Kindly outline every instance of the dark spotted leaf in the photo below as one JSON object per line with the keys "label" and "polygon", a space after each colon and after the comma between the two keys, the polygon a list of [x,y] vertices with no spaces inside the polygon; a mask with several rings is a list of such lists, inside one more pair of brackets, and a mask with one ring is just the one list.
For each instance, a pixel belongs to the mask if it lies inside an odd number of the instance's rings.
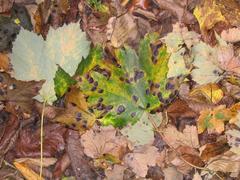
{"label": "dark spotted leaf", "polygon": [[115,57],[117,61],[117,64],[107,62],[103,57],[103,51],[98,47],[94,48],[88,57],[80,63],[77,73],[82,76],[79,79],[79,86],[82,92],[87,98],[87,102],[91,111],[93,111],[97,118],[105,125],[111,124],[118,127],[122,127],[130,122],[135,123],[143,116],[144,112],[148,112],[155,111],[166,103],[170,102],[169,97],[173,98],[172,89],[173,87],[166,90],[167,83],[168,59],[169,56],[165,47],[156,48],[154,57],[151,46],[157,41],[158,37],[156,34],[149,34],[141,41],[139,49],[139,57],[134,50],[127,46],[115,51]]}

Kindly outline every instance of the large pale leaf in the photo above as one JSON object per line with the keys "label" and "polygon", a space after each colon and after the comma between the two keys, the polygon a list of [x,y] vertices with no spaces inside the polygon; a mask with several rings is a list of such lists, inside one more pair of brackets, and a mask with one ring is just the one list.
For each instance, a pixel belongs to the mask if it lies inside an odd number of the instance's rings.
{"label": "large pale leaf", "polygon": [[78,69],[78,73],[81,75],[81,81],[79,84],[80,89],[87,98],[87,102],[94,113],[105,125],[110,124],[121,127],[130,122],[134,123],[141,118],[144,112],[148,113],[159,108],[163,101],[167,101],[170,96],[172,91],[165,88],[167,81],[166,75],[168,70],[167,66],[168,58],[168,53],[166,52],[166,48],[163,47],[158,50],[158,55],[154,63],[151,47],[150,49],[150,44],[157,40],[157,36],[155,34],[146,36],[144,40],[140,43],[139,54],[139,58],[134,50],[127,46],[124,48],[116,51],[116,58],[118,65],[114,64],[103,59],[101,48],[94,49],[86,60],[82,61]]}
{"label": "large pale leaf", "polygon": [[32,32],[27,31],[22,29],[15,42],[14,41],[13,51],[11,55],[11,61],[13,65],[14,73],[15,78],[26,81],[31,80],[46,80],[40,92],[41,97],[40,100],[46,100],[50,103],[56,100],[54,89],[54,81],[53,79],[58,68],[57,64],[58,65],[71,76],[74,74],[77,67],[82,58],[87,56],[89,51],[89,42],[87,41],[85,33],[81,31],[78,23],[71,23],[73,24],[66,25],[56,30],[50,28],[46,41],[44,41],[42,37],[37,35]]}

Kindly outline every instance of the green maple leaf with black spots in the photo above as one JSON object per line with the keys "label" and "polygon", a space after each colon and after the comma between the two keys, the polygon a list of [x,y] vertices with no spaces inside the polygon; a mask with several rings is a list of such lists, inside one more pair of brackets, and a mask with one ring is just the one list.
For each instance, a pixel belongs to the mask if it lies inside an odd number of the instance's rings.
{"label": "green maple leaf with black spots", "polygon": [[115,57],[118,63],[110,63],[103,58],[103,50],[99,47],[93,48],[88,57],[81,62],[76,73],[80,76],[79,83],[79,87],[82,92],[87,98],[87,102],[90,108],[98,118],[105,125],[113,125],[116,127],[122,127],[130,123],[135,124],[145,113],[149,113],[155,111],[163,106],[169,98],[173,98],[173,93],[171,86],[168,91],[169,82],[167,78],[169,55],[166,50],[166,47],[156,48],[154,53],[152,46],[158,41],[158,34],[149,34],[141,41],[138,54],[128,46],[121,49],[116,50]]}

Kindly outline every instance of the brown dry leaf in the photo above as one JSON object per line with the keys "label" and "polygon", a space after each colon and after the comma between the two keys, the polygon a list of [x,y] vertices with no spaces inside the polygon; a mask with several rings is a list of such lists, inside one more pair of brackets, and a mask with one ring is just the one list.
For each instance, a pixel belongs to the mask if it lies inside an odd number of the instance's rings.
{"label": "brown dry leaf", "polygon": [[191,170],[193,167],[189,165],[186,161],[189,162],[189,163],[199,167],[203,167],[204,165],[204,163],[199,156],[199,152],[196,150],[188,146],[181,146],[177,148],[176,151],[173,151],[168,154],[168,162],[169,162],[177,168],[177,170],[184,174],[188,174]]}
{"label": "brown dry leaf", "polygon": [[70,159],[71,165],[74,172],[75,176],[77,180],[87,179],[91,180],[92,179],[101,179],[92,165],[86,157],[84,153],[84,150],[81,144],[80,140],[81,138],[78,132],[73,130],[69,130],[68,136],[67,139],[67,153]]}
{"label": "brown dry leaf", "polygon": [[199,134],[203,133],[207,128],[208,132],[212,132],[210,133],[214,132],[221,133],[224,131],[224,123],[231,120],[232,119],[236,116],[236,113],[232,112],[231,110],[227,108],[223,105],[221,105],[213,109],[211,109],[205,110],[200,112],[200,115],[198,119],[198,132]]}
{"label": "brown dry leaf", "polygon": [[[60,153],[64,151],[65,147],[65,138],[67,131],[67,129],[59,124],[45,124],[44,127],[43,153],[44,157],[53,157],[57,155],[57,153]],[[36,130],[34,129],[36,128],[29,127],[28,128],[24,128],[20,133],[19,138],[16,145],[16,149],[15,147],[17,157],[39,157],[40,155],[40,128]]]}
{"label": "brown dry leaf", "polygon": [[225,41],[232,43],[236,43],[236,42],[240,41],[240,28],[231,28],[227,30],[223,30],[221,33],[221,38]]}
{"label": "brown dry leaf", "polygon": [[193,180],[202,180],[202,178],[198,172],[196,172],[193,177]]}
{"label": "brown dry leaf", "polygon": [[233,46],[229,45],[228,46],[224,46],[218,47],[217,52],[218,57],[218,61],[222,69],[226,70],[226,71],[235,73],[240,74],[240,57],[238,57],[234,56],[234,51]]}
{"label": "brown dry leaf", "polygon": [[8,72],[10,69],[10,62],[7,54],[0,53],[0,70],[3,71]]}
{"label": "brown dry leaf", "polygon": [[113,169],[110,170],[110,169],[105,170],[106,178],[106,180],[123,180],[124,172],[126,168],[126,167],[116,164],[117,165],[114,165]]}
{"label": "brown dry leaf", "polygon": [[168,125],[163,131],[163,140],[168,144],[174,148],[176,148],[180,146],[180,145],[187,146],[195,148],[197,148],[199,147],[199,143],[197,130],[196,126],[191,126],[187,125],[183,131],[183,133],[179,132],[174,126]]}
{"label": "brown dry leaf", "polygon": [[110,18],[107,27],[107,36],[108,40],[110,40],[112,46],[116,48],[118,48],[122,46],[127,40],[136,42],[135,41],[138,39],[138,33],[137,26],[132,15],[128,13],[125,14],[119,17],[114,17]]}
{"label": "brown dry leaf", "polygon": [[10,77],[11,76],[6,73],[0,73],[0,80],[1,78],[0,85],[1,92],[0,95],[0,101],[3,101],[11,105],[15,106],[19,106],[23,111],[27,112],[31,112],[33,104],[33,102],[32,98],[36,96],[41,88],[41,87],[44,82],[45,81],[38,81],[40,82],[32,81],[27,82],[21,81],[19,81],[15,79]]}
{"label": "brown dry leaf", "polygon": [[226,140],[224,139],[214,143],[210,143],[205,145],[200,148],[201,152],[201,155],[200,155],[203,160],[207,161],[211,158],[216,156],[222,154],[230,149],[230,148]]}
{"label": "brown dry leaf", "polygon": [[208,160],[208,165],[205,167],[215,172],[220,171],[220,172],[229,173],[227,172],[236,173],[238,175],[240,171],[240,156],[233,153],[229,151],[228,151],[222,155],[217,156],[213,158],[209,161]]}
{"label": "brown dry leaf", "polygon": [[14,162],[15,167],[17,168],[26,179],[27,180],[44,180],[43,178],[39,178],[41,177],[31,169],[24,163]]}
{"label": "brown dry leaf", "polygon": [[105,127],[101,127],[95,126],[90,130],[89,130],[84,134],[82,135],[81,139],[81,143],[84,148],[84,153],[88,156],[92,158],[99,158],[105,154],[110,154],[114,156],[119,159],[121,159],[128,147],[128,142],[123,136],[119,136],[115,134],[117,133],[116,129],[111,126]]}
{"label": "brown dry leaf", "polygon": [[189,96],[190,96],[191,99],[197,101],[195,102],[206,103],[212,103],[216,104],[221,101],[222,97],[223,99],[224,94],[221,88],[216,84],[214,84],[210,83],[205,85],[199,86],[195,88],[191,91]]}
{"label": "brown dry leaf", "polygon": [[126,164],[129,168],[130,166],[136,174],[137,175],[141,177],[145,177],[147,175],[148,167],[149,166],[154,166],[157,164],[157,160],[160,155],[157,148],[153,146],[146,145],[144,146],[139,146],[134,149],[133,153],[129,153],[125,155],[124,160],[125,166]]}

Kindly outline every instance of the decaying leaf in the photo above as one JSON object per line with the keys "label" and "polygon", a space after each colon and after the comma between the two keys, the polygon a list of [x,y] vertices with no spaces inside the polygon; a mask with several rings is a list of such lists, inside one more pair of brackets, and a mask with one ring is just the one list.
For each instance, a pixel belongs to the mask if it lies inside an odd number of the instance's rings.
{"label": "decaying leaf", "polygon": [[175,167],[170,167],[163,169],[163,170],[165,178],[165,180],[174,180],[172,179],[177,180],[183,180],[183,174],[178,171],[177,171]]}
{"label": "decaying leaf", "polygon": [[82,57],[86,57],[88,55],[89,47],[89,43],[86,38],[86,35],[80,29],[78,23],[71,23],[73,24],[66,25],[56,30],[50,28],[46,41],[43,40],[43,38],[31,32],[22,29],[15,42],[14,43],[13,51],[11,55],[11,62],[13,65],[14,73],[14,77],[20,80],[46,80],[40,92],[41,97],[38,97],[39,100],[44,100],[49,102],[47,103],[52,103],[56,98],[54,90],[54,81],[53,79],[58,68],[57,64],[66,72],[71,76],[74,74],[78,64],[81,60]]}
{"label": "decaying leaf", "polygon": [[[40,159],[32,158],[21,158],[13,160],[18,163],[32,164],[38,166],[40,166]],[[47,167],[52,165],[56,163],[57,159],[55,158],[43,158],[43,167]]]}
{"label": "decaying leaf", "polygon": [[206,129],[211,132],[214,131],[218,133],[222,133],[224,130],[224,123],[229,121],[234,118],[236,114],[229,109],[224,106],[225,105],[221,105],[213,109],[205,110],[201,111],[198,120],[198,132],[199,134],[205,131]]}
{"label": "decaying leaf", "polygon": [[105,154],[110,154],[118,158],[119,159],[121,159],[123,155],[126,151],[128,147],[128,143],[126,139],[124,137],[116,135],[116,129],[110,126],[106,127],[99,127],[95,126],[90,130],[89,130],[84,134],[81,137],[81,143],[84,148],[84,153],[88,156],[94,158],[98,158],[104,155]]}
{"label": "decaying leaf", "polygon": [[169,125],[168,127],[164,129],[163,136],[163,140],[167,142],[167,144],[168,144],[175,148],[179,147],[180,145],[184,146],[188,146],[194,148],[198,148],[199,146],[199,142],[198,138],[197,129],[195,126],[189,126],[187,125],[185,129],[184,128],[183,133],[179,132],[174,126]]}
{"label": "decaying leaf", "polygon": [[13,4],[14,0],[10,0],[6,1],[7,0],[1,0],[0,3],[0,12],[2,13],[6,12],[10,10]]}
{"label": "decaying leaf", "polygon": [[129,167],[131,167],[136,174],[141,177],[145,177],[147,175],[148,167],[149,166],[155,166],[157,162],[157,159],[160,154],[155,146],[149,146],[145,145],[147,146],[139,146],[139,147],[134,149],[133,153],[129,153],[125,155],[124,159],[124,163]]}
{"label": "decaying leaf", "polygon": [[30,113],[32,109],[33,103],[33,99],[38,93],[38,92],[41,88],[44,81],[38,81],[40,82],[35,81],[31,81],[27,82],[21,81],[16,80],[6,73],[0,73],[0,87],[1,91],[0,96],[0,101],[6,102],[10,105],[17,106],[21,108],[24,112]]}
{"label": "decaying leaf", "polygon": [[115,165],[114,165],[113,169],[109,170],[111,169],[106,170],[105,172],[107,180],[122,180],[124,176],[124,170],[127,168],[125,167],[117,164]]}
{"label": "decaying leaf", "polygon": [[88,105],[93,111],[97,118],[105,125],[111,124],[115,126],[122,127],[129,123],[129,122],[134,123],[140,119],[145,112],[149,113],[151,110],[156,110],[176,97],[177,89],[176,90],[177,84],[169,83],[166,77],[168,69],[167,67],[168,57],[165,46],[159,49],[155,61],[153,56],[150,44],[155,42],[157,39],[157,34],[149,34],[140,42],[139,53],[139,58],[134,50],[127,46],[126,47],[116,51],[116,57],[118,65],[110,63],[103,59],[103,51],[98,47],[93,49],[88,58],[82,61],[78,69],[77,73],[81,75],[79,87],[82,92],[87,98]]}

